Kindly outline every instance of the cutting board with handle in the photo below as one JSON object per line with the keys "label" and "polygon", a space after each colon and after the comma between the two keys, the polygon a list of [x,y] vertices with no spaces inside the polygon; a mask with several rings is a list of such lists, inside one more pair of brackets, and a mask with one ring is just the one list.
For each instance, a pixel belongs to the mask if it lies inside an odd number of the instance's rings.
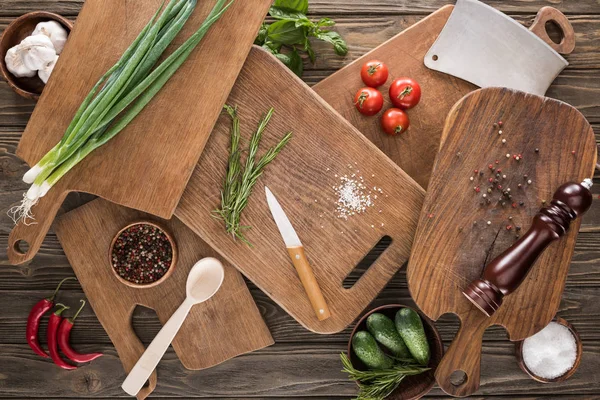
{"label": "cutting board with handle", "polygon": [[[443,7],[312,87],[325,100],[423,187],[427,188],[434,160],[438,151],[445,117],[451,108],[461,97],[478,87],[463,80],[428,68],[424,63],[425,57],[435,42],[452,13],[454,6],[450,5]],[[393,79],[404,76],[413,78],[420,84],[422,91],[421,101],[416,107],[408,111],[411,125],[407,132],[395,137],[386,135],[381,128],[381,113],[373,117],[364,117],[354,107],[354,95],[364,84],[360,77],[360,70],[363,64],[373,58],[385,62],[390,71],[388,81],[380,88],[385,100],[383,110],[392,107],[388,94],[389,86]],[[549,39],[545,29],[545,23],[550,17],[549,13],[563,15],[556,9],[549,7],[541,9],[531,30],[549,43],[554,43]],[[571,25],[565,25],[565,36],[573,34]],[[506,49],[495,49],[509,58]],[[504,44],[510,47],[510,43]]]}
{"label": "cutting board with handle", "polygon": [[[504,303],[492,317],[488,317],[468,301],[462,292],[472,280],[479,278],[485,265],[505,250],[529,229],[532,218],[544,204],[548,205],[555,190],[564,183],[582,181],[593,176],[597,155],[593,130],[580,112],[563,102],[508,89],[490,88],[475,91],[458,102],[449,113],[443,132],[441,149],[434,166],[432,177],[423,207],[407,272],[409,289],[416,303],[428,317],[437,320],[442,314],[450,312],[457,314],[462,326],[436,371],[437,382],[444,391],[455,396],[468,396],[479,388],[482,337],[486,328],[492,325],[502,325],[507,331],[511,341],[521,340],[534,334],[546,326],[556,314],[561,298],[581,219],[574,220],[565,236],[545,250],[518,289],[513,293],[504,297]],[[464,371],[467,380],[456,386],[449,379],[454,371]],[[493,126],[502,120],[501,128]]]}
{"label": "cutting board with handle", "polygon": [[[132,326],[132,315],[137,304],[154,309],[161,323],[165,324],[184,299],[187,276],[189,271],[197,261],[205,257],[219,257],[210,247],[176,218],[169,221],[160,219],[151,215],[98,199],[87,204],[58,218],[56,224],[57,235],[85,293],[96,315],[114,344],[126,372],[130,371],[144,351],[144,347],[136,335]],[[213,366],[233,357],[265,347],[274,343],[269,331],[240,273],[225,262],[225,281],[215,296],[206,302],[193,307],[172,345],[183,365],[189,369],[203,369]],[[108,257],[112,238],[125,226],[140,221],[148,221],[157,223],[171,234],[178,250],[175,268],[171,276],[158,285],[150,288],[136,288],[125,285],[113,273]],[[141,400],[155,389],[157,378],[155,371],[150,379],[150,384],[137,395]]]}
{"label": "cutting board with handle", "polygon": [[[257,0],[252,2],[236,1],[212,28],[188,59],[154,99],[126,129],[103,147],[95,151],[59,181],[33,209],[35,224],[18,224],[10,234],[8,256],[13,264],[24,263],[36,254],[63,200],[70,191],[89,192],[116,203],[170,219],[225,100],[236,78],[270,4],[270,0]],[[45,88],[23,135],[16,154],[32,166],[59,141],[83,99],[100,76],[113,65],[160,6],[162,0],[87,0],[83,7],[50,81]],[[215,3],[211,1],[201,1],[172,46],[178,46],[198,28]],[[214,71],[218,69],[219,79],[214,79]],[[21,241],[28,242],[27,252]]]}
{"label": "cutting board with handle", "polygon": [[[219,120],[174,214],[251,280],[307,329],[320,333],[336,333],[348,326],[377,295],[408,258],[416,226],[416,219],[424,197],[424,190],[281,63],[262,49],[254,46],[226,103],[238,107],[243,138],[249,138],[250,132],[256,129],[260,117],[273,105],[276,111],[263,137],[263,150],[276,144],[288,130],[293,132],[292,139],[267,170],[256,186],[240,222],[252,228],[244,232],[252,247],[226,233],[223,222],[215,218],[213,212],[219,205],[221,188],[226,169],[231,123],[228,116],[223,115]],[[275,194],[300,239],[332,316],[324,321],[318,320],[294,267],[267,204],[264,192],[265,184]],[[370,195],[373,204],[362,213],[341,218],[337,209],[339,196],[334,188],[342,185],[344,177],[364,185],[364,196]],[[390,245],[351,288],[344,288],[343,281],[384,236],[392,237]]]}

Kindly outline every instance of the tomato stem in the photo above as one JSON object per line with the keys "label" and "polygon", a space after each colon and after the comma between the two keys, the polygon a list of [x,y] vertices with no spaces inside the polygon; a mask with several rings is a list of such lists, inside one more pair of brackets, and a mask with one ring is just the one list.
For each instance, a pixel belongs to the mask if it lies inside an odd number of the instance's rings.
{"label": "tomato stem", "polygon": [[412,92],[413,88],[413,87],[409,85],[410,86],[406,86],[398,96],[398,98],[402,100],[406,96],[410,94]]}
{"label": "tomato stem", "polygon": [[371,76],[375,74],[378,68],[380,68],[381,64],[375,64],[377,65],[373,65],[369,66],[368,71],[369,76]]}
{"label": "tomato stem", "polygon": [[403,127],[399,125],[399,127],[398,125],[395,129],[395,134],[399,134],[403,131]]}
{"label": "tomato stem", "polygon": [[363,108],[364,101],[365,102],[368,98],[369,96],[367,92],[363,91],[360,95],[355,105],[358,104],[361,109]]}

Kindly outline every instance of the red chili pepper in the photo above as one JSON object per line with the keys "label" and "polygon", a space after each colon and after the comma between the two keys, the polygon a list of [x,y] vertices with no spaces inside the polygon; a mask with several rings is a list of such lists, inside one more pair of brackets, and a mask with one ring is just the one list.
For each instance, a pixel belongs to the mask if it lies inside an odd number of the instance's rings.
{"label": "red chili pepper", "polygon": [[60,324],[63,319],[61,315],[64,310],[69,309],[69,307],[59,303],[57,304],[60,308],[51,315],[48,323],[47,334],[48,346],[50,355],[54,363],[60,367],[64,369],[71,370],[78,368],[77,367],[67,363],[60,357],[58,350],[58,346],[57,337],[58,329]]}
{"label": "red chili pepper", "polygon": [[63,354],[69,359],[76,362],[81,363],[89,362],[103,355],[102,353],[97,353],[81,354],[72,349],[69,343],[71,329],[73,328],[74,322],[86,304],[85,300],[79,300],[83,304],[72,318],[67,318],[63,319],[58,329],[58,344]]}
{"label": "red chili pepper", "polygon": [[49,358],[50,357],[41,347],[38,340],[38,332],[41,319],[54,305],[54,299],[58,292],[61,286],[66,280],[77,279],[73,277],[69,277],[62,280],[55,290],[52,296],[41,300],[33,306],[29,314],[26,329],[26,338],[29,345],[35,353],[45,358]]}

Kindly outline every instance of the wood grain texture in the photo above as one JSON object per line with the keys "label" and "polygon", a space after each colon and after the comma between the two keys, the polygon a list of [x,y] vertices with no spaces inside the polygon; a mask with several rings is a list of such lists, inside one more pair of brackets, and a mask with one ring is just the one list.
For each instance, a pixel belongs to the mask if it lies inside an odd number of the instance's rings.
{"label": "wood grain texture", "polygon": [[[272,105],[276,110],[265,134],[263,149],[273,145],[288,131],[293,130],[291,142],[268,168],[251,196],[241,224],[253,227],[245,233],[253,248],[233,239],[225,231],[223,223],[213,217],[212,211],[218,207],[230,140],[230,121],[225,115],[219,120],[178,207],[175,215],[270,296],[306,328],[319,333],[336,333],[348,326],[376,296],[407,259],[424,193],[418,185],[294,75],[263,49],[253,47],[227,102],[238,107],[245,138],[255,128],[261,115]],[[267,185],[278,199],[302,241],[316,277],[333,316],[319,323],[289,257],[262,193],[263,185]],[[346,175],[351,178],[355,173],[357,181],[362,175],[375,204],[364,213],[343,219],[336,215],[337,196],[333,187],[342,183],[341,178]],[[390,246],[351,289],[344,289],[342,282],[368,252],[386,234],[394,240]]]}
{"label": "wood grain texture", "polygon": [[[505,326],[511,340],[521,340],[539,331],[554,317],[560,302],[580,222],[575,221],[566,237],[545,251],[518,290],[504,299],[504,305],[489,319],[464,298],[462,291],[472,280],[478,278],[484,265],[509,246],[515,239],[516,226],[520,226],[523,233],[528,229],[531,217],[540,209],[543,199],[550,199],[554,190],[567,181],[579,182],[593,174],[597,156],[593,132],[587,121],[577,110],[562,102],[506,89],[493,88],[479,90],[465,97],[452,110],[446,119],[440,152],[437,159],[415,239],[419,245],[413,248],[407,272],[410,291],[419,307],[434,320],[444,313],[453,312],[462,320],[461,329],[436,372],[437,383],[449,394],[464,396],[474,393],[479,385],[479,350],[485,329],[494,324]],[[464,384],[455,386],[450,383],[450,374],[458,369],[464,371],[468,377]],[[503,120],[502,135],[491,125]],[[514,198],[509,200],[501,192],[510,187]],[[522,154],[523,160],[515,161],[513,154]],[[503,171],[490,171],[488,164]],[[483,175],[473,173],[474,168],[483,171]],[[491,184],[487,181],[490,177],[498,181]],[[472,190],[479,186],[481,193]]]}
{"label": "wood grain texture", "polygon": [[[68,191],[78,191],[95,194],[114,202],[165,218],[171,217],[229,91],[243,63],[269,5],[270,0],[258,0],[254,2],[236,2],[210,30],[194,52],[154,99],[126,129],[104,146],[91,154],[59,182],[32,210],[38,224],[27,226],[21,223],[13,230],[9,252],[12,263],[21,263],[33,258]],[[19,144],[16,154],[32,166],[59,141],[84,97],[102,74],[114,64],[161,4],[161,0],[89,0],[82,10],[53,74],[44,91]],[[177,46],[199,27],[215,2],[200,2],[173,45]],[[24,254],[17,252],[12,244],[21,239],[29,242],[29,250]],[[220,80],[210,78],[218,65]]]}
{"label": "wood grain texture", "polygon": [[[126,371],[130,371],[144,351],[144,347],[136,335],[131,324],[132,313],[138,304],[155,310],[161,323],[165,324],[185,298],[185,289],[188,272],[200,258],[217,256],[214,251],[178,220],[160,221],[146,214],[98,199],[66,214],[57,220],[56,229],[64,249],[93,309],[115,346]],[[214,297],[202,304],[194,306],[172,343],[173,348],[185,367],[191,369],[202,369],[211,367],[235,356],[271,345],[273,340],[240,274],[232,266],[225,264],[225,279],[221,288]],[[108,257],[112,239],[123,227],[136,221],[155,221],[166,228],[173,235],[178,251],[178,259],[171,276],[157,286],[150,288],[133,288],[122,283],[113,272]],[[144,388],[138,398],[145,398],[156,386],[156,375],[152,374],[150,390]],[[235,331],[242,331],[244,335],[231,335]]]}
{"label": "wood grain texture", "polygon": [[[467,93],[475,89],[475,85],[429,69],[423,63],[424,56],[437,38],[453,10],[453,6],[445,6],[422,20],[317,84],[313,87],[315,91],[418,183],[424,188],[427,188],[433,163],[438,150],[444,119],[454,103]],[[405,76],[415,79],[423,89],[420,103],[408,112],[411,124],[407,131],[397,136],[388,136],[381,129],[381,113],[372,117],[365,117],[356,110],[353,103],[356,91],[363,86],[360,76],[360,70],[365,61],[376,59],[386,63],[390,71],[390,78],[379,90],[384,94],[384,111],[391,106],[388,94],[389,86],[395,78]]]}

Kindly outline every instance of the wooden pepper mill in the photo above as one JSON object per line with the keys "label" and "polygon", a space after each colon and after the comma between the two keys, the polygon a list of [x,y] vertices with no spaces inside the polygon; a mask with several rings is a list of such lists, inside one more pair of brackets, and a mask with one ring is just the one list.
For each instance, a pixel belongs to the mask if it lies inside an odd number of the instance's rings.
{"label": "wooden pepper mill", "polygon": [[589,209],[592,203],[592,195],[590,190],[592,183],[591,179],[586,179],[580,184],[571,182],[563,185],[554,193],[553,198],[549,206],[541,209],[534,217],[531,227],[522,237],[485,267],[481,278],[470,283],[463,293],[472,303],[488,316],[492,316],[502,304],[503,297],[515,291],[524,279],[536,260],[548,245],[563,236],[567,231],[571,222]]}

